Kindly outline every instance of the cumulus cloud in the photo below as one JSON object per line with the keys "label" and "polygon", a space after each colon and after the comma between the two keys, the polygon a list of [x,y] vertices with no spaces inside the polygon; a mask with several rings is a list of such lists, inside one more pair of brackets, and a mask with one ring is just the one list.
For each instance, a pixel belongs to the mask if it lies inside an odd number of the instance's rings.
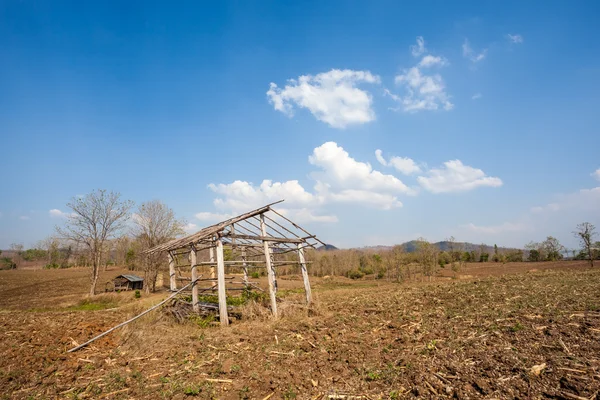
{"label": "cumulus cloud", "polygon": [[525,231],[531,229],[527,225],[523,223],[517,223],[505,222],[505,223],[498,225],[479,226],[472,223],[470,223],[464,226],[470,231],[482,234],[495,234],[507,232],[516,232]]}
{"label": "cumulus cloud", "polygon": [[343,189],[349,189],[373,191],[382,191],[394,193],[402,193],[409,194],[413,191],[396,177],[392,175],[383,174],[379,171],[373,169],[371,165],[367,162],[361,162],[354,159],[340,146],[333,142],[328,142],[314,149],[313,154],[308,158],[311,164],[321,168],[321,172],[312,173],[318,183],[334,189],[338,188]]}
{"label": "cumulus cloud", "polygon": [[498,187],[504,184],[500,178],[487,176],[482,170],[465,165],[459,160],[452,160],[444,163],[444,166],[440,168],[433,168],[427,171],[427,176],[419,176],[417,179],[420,185],[427,190],[433,193],[458,192],[471,190],[481,186]]}
{"label": "cumulus cloud", "polygon": [[382,154],[382,150],[378,149],[375,152],[377,160],[384,166],[392,166],[397,170],[405,175],[409,175],[421,172],[421,168],[417,164],[415,161],[410,158],[406,157],[401,157],[395,156],[391,157],[389,161],[386,161]]}
{"label": "cumulus cloud", "polygon": [[596,179],[600,181],[600,168],[598,169],[594,172],[591,175]]}
{"label": "cumulus cloud", "polygon": [[297,79],[290,79],[283,89],[278,87],[275,83],[271,83],[267,95],[275,110],[282,112],[291,117],[294,113],[295,108],[306,108],[319,120],[328,124],[332,127],[342,129],[348,126],[362,124],[373,121],[376,117],[372,107],[372,97],[370,93],[357,87],[360,83],[376,84],[380,83],[380,78],[367,71],[342,70],[332,69],[331,71],[314,75],[303,75]]}
{"label": "cumulus cloud", "polygon": [[507,34],[506,37],[510,43],[516,44],[520,44],[523,43],[523,37],[519,34]]}
{"label": "cumulus cloud", "polygon": [[485,59],[487,53],[487,49],[483,49],[483,50],[479,52],[475,52],[471,47],[469,42],[466,38],[462,46],[462,52],[464,57],[468,59],[473,63],[477,63]]}
{"label": "cumulus cloud", "polygon": [[211,184],[207,187],[218,196],[213,202],[217,212],[201,212],[196,214],[196,218],[201,221],[217,222],[271,202],[286,199],[285,203],[278,205],[277,209],[298,222],[310,222],[333,223],[338,221],[337,216],[327,212],[327,206],[335,204],[346,203],[386,210],[403,206],[398,195],[412,195],[417,192],[392,175],[384,174],[376,170],[367,162],[358,161],[335,142],[327,142],[314,149],[307,161],[318,169],[309,174],[315,184],[312,191],[307,190],[296,180],[277,182],[265,179],[258,185],[245,181],[239,180],[226,184]]}
{"label": "cumulus cloud", "polygon": [[50,210],[49,211],[49,216],[55,218],[66,218],[70,216],[71,214],[62,211],[58,209],[52,209]]}
{"label": "cumulus cloud", "polygon": [[[400,95],[395,94],[385,88],[384,93],[400,104],[397,109],[412,113],[425,110],[436,110],[440,108],[447,110],[454,108],[446,91],[444,80],[439,73],[430,74],[423,72],[423,69],[435,66],[444,67],[448,62],[442,57],[426,54],[417,65],[403,71],[395,77],[395,84],[402,89],[404,93]],[[426,50],[423,43],[423,50],[422,55]],[[419,38],[422,40],[420,36],[416,41],[419,45]]]}
{"label": "cumulus cloud", "polygon": [[198,220],[213,222],[225,220],[254,208],[258,208],[266,204],[284,199],[287,201],[276,209],[299,222],[337,222],[337,217],[333,215],[323,215],[318,213],[317,209],[323,202],[320,197],[305,190],[296,179],[284,182],[274,182],[270,180],[264,180],[258,186],[246,181],[237,180],[228,184],[210,184],[208,188],[219,195],[213,202],[215,206],[221,212],[200,212],[195,215]]}

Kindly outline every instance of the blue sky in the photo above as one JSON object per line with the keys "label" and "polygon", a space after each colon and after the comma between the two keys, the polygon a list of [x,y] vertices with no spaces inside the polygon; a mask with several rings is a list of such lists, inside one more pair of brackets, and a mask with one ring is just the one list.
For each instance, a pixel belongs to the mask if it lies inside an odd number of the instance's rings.
{"label": "blue sky", "polygon": [[18,241],[30,246],[51,233],[69,211],[65,204],[73,197],[100,188],[113,190],[138,203],[159,198],[189,223],[190,232],[224,217],[285,197],[282,210],[328,242],[343,247],[398,243],[422,236],[436,242],[452,235],[461,240],[518,247],[553,234],[571,248],[577,245],[571,233],[579,222],[588,221],[600,226],[600,159],[599,155],[600,51],[597,2],[423,2],[410,7],[401,2],[232,2],[228,3],[72,2],[7,2],[0,3],[0,134],[1,142],[0,249]]}

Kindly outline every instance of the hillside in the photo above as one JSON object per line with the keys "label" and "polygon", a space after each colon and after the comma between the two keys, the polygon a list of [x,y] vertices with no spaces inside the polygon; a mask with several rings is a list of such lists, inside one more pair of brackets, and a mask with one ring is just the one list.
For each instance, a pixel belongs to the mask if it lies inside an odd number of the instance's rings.
{"label": "hillside", "polygon": [[[486,244],[476,244],[468,242],[455,242],[454,244],[455,248],[464,251],[479,251],[482,245],[485,252],[490,253],[490,254],[494,252],[494,247]],[[414,240],[400,244],[400,245],[406,252],[411,253],[416,251],[418,242],[417,240]],[[433,243],[440,251],[446,251],[450,250],[451,244],[447,241],[442,241]],[[379,251],[384,251],[389,250],[393,248],[393,246],[370,246],[363,249],[369,249]],[[499,247],[499,250],[504,251],[519,250],[513,248]]]}

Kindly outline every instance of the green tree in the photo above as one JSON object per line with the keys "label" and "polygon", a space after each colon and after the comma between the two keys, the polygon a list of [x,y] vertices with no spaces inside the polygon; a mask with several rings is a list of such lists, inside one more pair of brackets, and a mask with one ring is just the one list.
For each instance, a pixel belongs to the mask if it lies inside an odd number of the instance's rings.
{"label": "green tree", "polygon": [[563,258],[562,251],[563,253],[564,248],[557,239],[549,235],[544,242],[543,241],[541,245],[546,255],[546,261],[555,261],[559,260]]}

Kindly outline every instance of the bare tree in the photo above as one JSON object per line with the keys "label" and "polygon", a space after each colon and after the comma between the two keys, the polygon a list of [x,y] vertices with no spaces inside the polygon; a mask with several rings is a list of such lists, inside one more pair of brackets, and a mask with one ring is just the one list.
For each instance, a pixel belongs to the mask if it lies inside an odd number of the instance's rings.
{"label": "bare tree", "polygon": [[126,221],[128,220],[133,202],[126,200],[121,200],[121,194],[104,190],[98,190],[81,197],[73,198],[67,205],[72,211],[63,227],[56,227],[57,234],[65,239],[85,246],[90,252],[92,260],[90,295],[94,295],[98,279],[102,256],[106,241],[116,236],[125,226]]}
{"label": "bare tree", "polygon": [[[135,225],[134,230],[134,234],[142,245],[142,251],[164,243],[184,233],[183,227],[184,222],[176,219],[173,210],[158,200],[153,200],[140,205],[133,219]],[[157,277],[160,266],[164,258],[164,254],[153,254],[147,256],[144,268],[145,278],[145,286],[146,292],[154,291]]]}
{"label": "bare tree", "polygon": [[430,281],[433,274],[434,274],[438,259],[438,249],[432,244],[422,237],[417,240],[417,258],[419,263],[422,267],[423,275],[428,277]]}
{"label": "bare tree", "polygon": [[12,253],[12,260],[15,266],[15,268],[19,268],[21,265],[23,260],[22,255],[24,247],[22,243],[12,243],[9,248]]}
{"label": "bare tree", "polygon": [[576,231],[573,232],[575,236],[579,239],[583,250],[588,254],[588,258],[592,267],[594,259],[593,254],[593,249],[594,237],[596,236],[595,227],[594,225],[588,222],[584,222],[577,225]]}

